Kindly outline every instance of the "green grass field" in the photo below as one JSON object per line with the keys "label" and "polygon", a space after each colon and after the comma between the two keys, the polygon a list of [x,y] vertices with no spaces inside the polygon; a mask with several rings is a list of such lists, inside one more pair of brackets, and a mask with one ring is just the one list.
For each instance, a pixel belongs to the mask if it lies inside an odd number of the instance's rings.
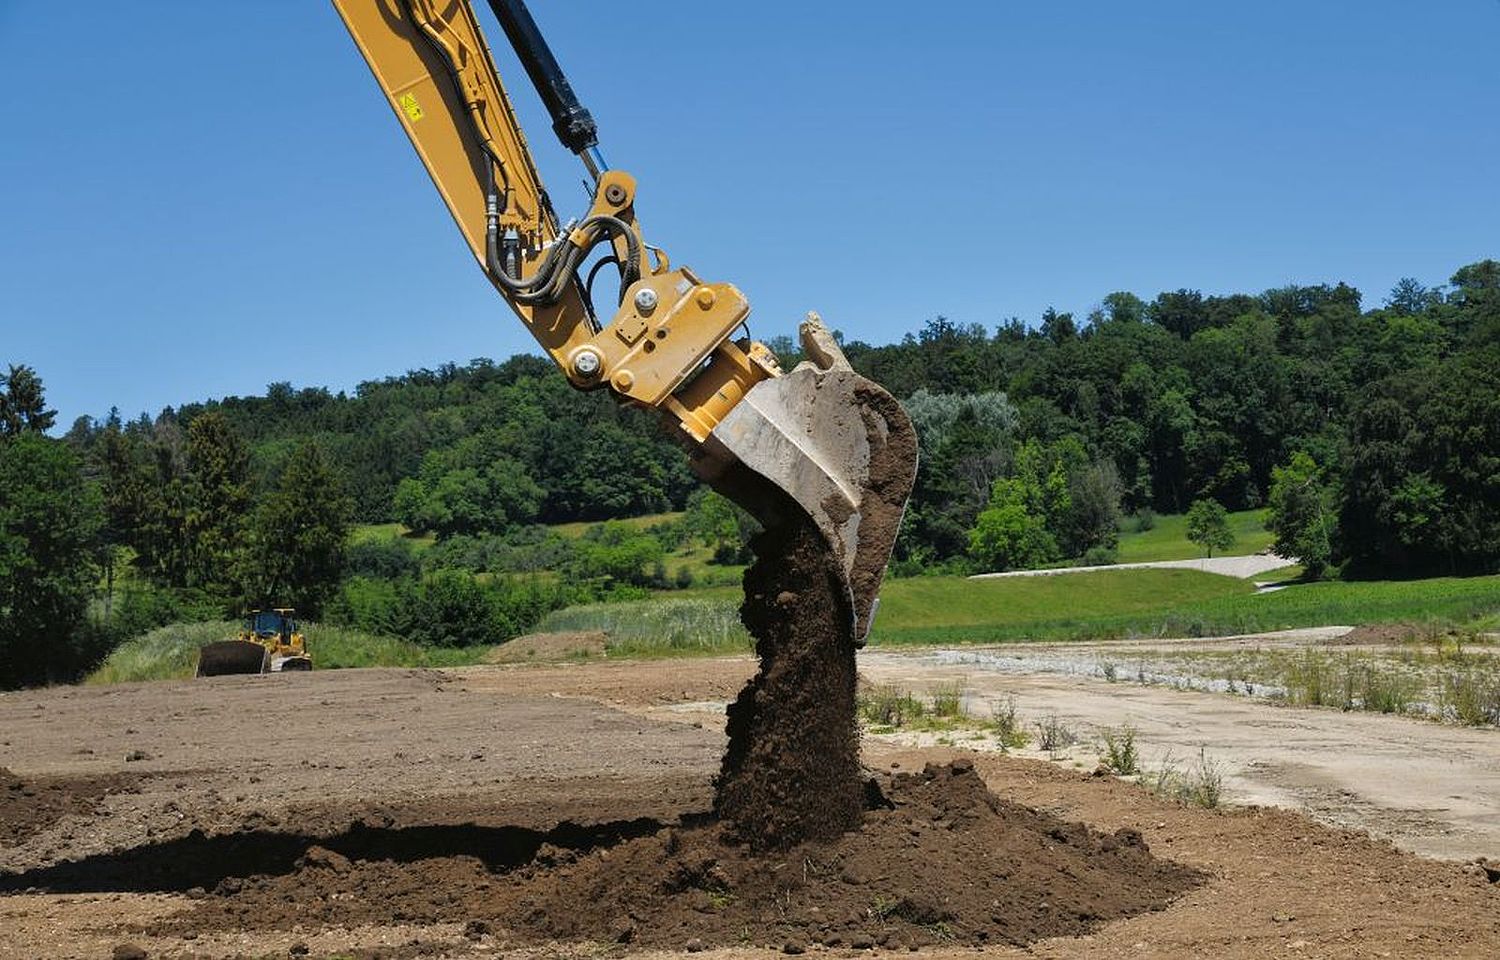
{"label": "green grass field", "polygon": [[1238,579],[1191,570],[1145,569],[979,580],[951,577],[921,577],[889,581],[883,589],[874,634],[876,642],[898,642],[900,638],[931,630],[960,633],[966,630],[996,631],[1027,630],[1036,625],[1046,625],[1050,634],[1071,624],[1088,625],[1102,618],[1147,615],[1180,603],[1197,603],[1252,594],[1254,585]]}
{"label": "green grass field", "polygon": [[354,526],[350,535],[350,543],[360,543],[383,540],[403,539],[411,543],[420,551],[432,546],[436,541],[436,536],[432,534],[418,535],[413,533],[400,523],[386,523],[384,524],[362,524]]}
{"label": "green grass field", "polygon": [[[1191,570],[1133,569],[1039,577],[974,580],[952,577],[923,577],[888,581],[882,590],[881,605],[871,637],[871,644],[950,644],[1013,641],[1226,635],[1297,627],[1398,622],[1449,624],[1488,630],[1500,623],[1500,577],[1446,578],[1416,581],[1328,582],[1298,584],[1276,592],[1257,594],[1250,582]],[[732,609],[738,604],[738,589],[723,587],[682,593]]]}
{"label": "green grass field", "polygon": [[[638,530],[642,530],[657,524],[679,520],[685,515],[681,512],[666,512],[627,518],[622,518],[617,521]],[[549,525],[551,529],[563,536],[572,539],[582,537],[587,530],[604,521],[581,521],[568,523]]]}
{"label": "green grass field", "polygon": [[1444,578],[1415,581],[1321,582],[1295,585],[1279,591],[1259,594],[1245,581],[1195,571],[1146,569],[983,581],[933,578],[893,581],[885,589],[871,642],[887,644],[934,644],[1013,641],[1228,635],[1299,627],[1397,622],[1450,624],[1483,629],[1500,615],[1500,577]]}
{"label": "green grass field", "polygon": [[[1186,539],[1186,515],[1165,515],[1156,517],[1154,528],[1136,533],[1133,519],[1126,519],[1126,532],[1121,533],[1117,562],[1125,563],[1191,559],[1205,556],[1201,548]],[[1269,549],[1274,538],[1264,525],[1267,510],[1253,510],[1228,514],[1229,524],[1236,538],[1235,545],[1219,554],[1224,556],[1249,555]]]}

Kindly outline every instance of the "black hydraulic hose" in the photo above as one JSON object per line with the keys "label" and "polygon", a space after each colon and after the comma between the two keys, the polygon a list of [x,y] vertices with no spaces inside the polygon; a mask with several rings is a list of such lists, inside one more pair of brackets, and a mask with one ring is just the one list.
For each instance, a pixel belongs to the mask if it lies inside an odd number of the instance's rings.
{"label": "black hydraulic hose", "polygon": [[626,265],[622,266],[622,288],[638,279],[641,248],[639,237],[625,222],[613,216],[599,215],[587,219],[577,228],[586,236],[583,245],[575,245],[565,237],[559,237],[536,272],[529,278],[523,279],[510,275],[500,256],[499,222],[499,198],[496,192],[496,171],[491,164],[486,173],[486,240],[485,259],[488,272],[519,304],[533,306],[547,305],[558,300],[568,282],[573,279],[580,264],[600,241],[597,232],[601,231],[626,238],[627,248]]}
{"label": "black hydraulic hose", "polygon": [[624,285],[623,281],[624,273],[624,268],[617,256],[611,255],[602,258],[593,265],[587,276],[584,286],[585,295],[592,307],[593,301],[593,285],[599,271],[607,265],[615,265],[620,273],[622,281],[619,299],[623,299]]}
{"label": "black hydraulic hose", "polygon": [[498,217],[499,198],[496,192],[495,169],[492,164],[487,168],[486,189],[487,196],[486,225],[486,265],[490,274],[508,291],[514,294],[523,295],[547,286],[557,265],[557,258],[566,244],[560,241],[549,253],[547,258],[532,277],[524,280],[511,276],[500,259]]}

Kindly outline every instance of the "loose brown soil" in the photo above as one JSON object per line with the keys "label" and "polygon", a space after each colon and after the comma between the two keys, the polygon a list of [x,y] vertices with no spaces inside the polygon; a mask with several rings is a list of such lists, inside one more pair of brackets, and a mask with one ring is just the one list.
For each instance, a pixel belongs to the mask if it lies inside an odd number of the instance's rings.
{"label": "loose brown soil", "polygon": [[605,656],[608,637],[603,631],[577,631],[530,634],[515,638],[500,645],[486,658],[486,662],[500,664],[535,662],[552,662]]}
{"label": "loose brown soil", "polygon": [[911,420],[899,403],[886,391],[872,384],[856,390],[860,413],[870,442],[869,473],[862,505],[859,531],[861,542],[883,545],[883,549],[858,551],[850,579],[855,596],[877,596],[889,559],[889,545],[894,545],[915,479],[919,455],[917,434]]}
{"label": "loose brown soil", "polygon": [[105,797],[113,793],[133,791],[141,778],[124,774],[93,776],[45,776],[22,779],[4,767],[0,767],[0,845],[13,845],[69,816],[83,817],[92,815]]}
{"label": "loose brown soil", "polygon": [[1379,624],[1358,626],[1325,645],[1394,645],[1425,636],[1432,632],[1430,628],[1424,628],[1421,624],[1405,623]]}
{"label": "loose brown soil", "polygon": [[726,730],[729,740],[717,782],[716,812],[728,822],[731,835],[759,849],[781,849],[809,840],[828,840],[859,825],[864,801],[860,777],[855,699],[855,669],[850,610],[832,560],[817,530],[808,523],[768,528],[751,543],[758,560],[746,573],[742,620],[755,638],[761,669],[728,708]]}
{"label": "loose brown soil", "polygon": [[[458,855],[440,855],[441,836],[426,837],[423,859],[405,862],[413,850],[367,830],[309,847],[285,875],[225,879],[196,909],[162,926],[156,933],[208,932],[302,925],[354,925],[390,919],[419,923],[474,922],[543,939],[630,943],[650,947],[681,948],[693,941],[709,946],[755,943],[895,948],[933,944],[1031,943],[1041,938],[1078,935],[1111,920],[1161,908],[1201,881],[1198,872],[1154,859],[1138,832],[1123,828],[1110,836],[992,796],[968,760],[884,779],[880,799],[862,829],[827,844],[808,844],[770,858],[725,841],[713,824],[668,827],[645,820],[588,827],[565,825],[547,834],[516,831]],[[528,858],[506,873],[507,861]]]}
{"label": "loose brown soil", "polygon": [[[692,934],[720,960],[762,960],[797,936],[812,956],[853,955],[854,939],[926,932],[897,916],[889,889],[903,874],[842,875],[870,849],[896,863],[886,818],[910,816],[909,850],[944,868],[924,889],[953,896],[962,922],[967,885],[989,883],[1001,904],[1011,885],[992,882],[1007,867],[986,854],[985,822],[1034,837],[1018,807],[1050,822],[1088,824],[1089,843],[1044,839],[1059,857],[1137,831],[1156,859],[1209,877],[1167,904],[1020,947],[991,938],[977,956],[1066,960],[1156,957],[1492,958],[1500,954],[1500,882],[1481,864],[1425,860],[1365,834],[1328,827],[1292,810],[1187,808],[1135,785],[1045,762],[990,755],[971,757],[999,804],[958,805],[980,820],[953,832],[963,851],[946,861],[936,844],[949,831],[918,795],[894,811],[869,813],[860,830],[831,843],[748,860],[704,826],[725,738],[711,717],[757,667],[749,657],[717,660],[579,663],[450,671],[322,671],[294,677],[247,677],[0,694],[0,763],[22,778],[141,775],[138,793],[109,793],[90,815],[67,815],[0,849],[0,957],[99,960],[129,941],[154,958],[284,958],[304,944],[312,957],[593,959],[610,951],[596,942],[545,943],[543,920],[483,905],[479,884],[514,911],[519,893],[606,917],[604,932],[653,957],[648,924],[592,900],[589,886],[644,870],[673,829],[681,861],[700,848],[714,851],[735,890],[707,894],[713,911],[759,902],[755,861],[811,878],[792,899],[847,893],[841,948],[816,946],[811,925],[784,935],[778,919],[724,937]],[[257,887],[290,876],[357,894],[276,907],[299,919],[267,925]],[[861,759],[870,767],[901,772],[972,755],[941,747],[913,749],[867,737]],[[1435,752],[1460,733],[1477,775],[1494,756],[1471,733],[1404,720],[1405,738]],[[1315,751],[1320,724],[1382,719],[1264,707],[1270,718],[1304,724],[1291,734]],[[1214,736],[1212,700],[1201,696],[1178,722]],[[803,851],[822,848],[839,857],[838,870],[815,874]],[[854,910],[887,914],[889,927],[854,924]],[[1050,890],[1080,881],[1069,873],[1092,856],[1052,875]],[[269,739],[264,718],[297,719]],[[919,956],[952,957],[954,948],[922,945]],[[230,917],[236,902],[253,915]],[[1329,749],[1350,750],[1342,735]],[[126,763],[137,749],[150,759]]]}
{"label": "loose brown soil", "polygon": [[863,803],[858,754],[855,649],[860,641],[849,599],[876,596],[915,476],[917,452],[916,432],[898,401],[870,383],[856,390],[858,410],[869,445],[869,461],[853,564],[846,587],[836,559],[816,527],[796,509],[763,491],[749,501],[772,499],[762,514],[767,529],[751,543],[757,561],[746,571],[741,619],[755,640],[760,670],[728,708],[726,730],[729,742],[717,781],[716,812],[728,823],[729,834],[761,850],[778,850],[809,841],[830,839],[859,825]]}

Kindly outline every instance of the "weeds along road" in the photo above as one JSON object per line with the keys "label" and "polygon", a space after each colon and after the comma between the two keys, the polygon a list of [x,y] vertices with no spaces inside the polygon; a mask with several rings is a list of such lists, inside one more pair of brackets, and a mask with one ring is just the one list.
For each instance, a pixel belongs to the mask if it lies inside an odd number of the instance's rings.
{"label": "weeds along road", "polygon": [[[1054,716],[1078,733],[1080,742],[1059,756],[1060,762],[1095,766],[1101,732],[1131,726],[1148,775],[1169,758],[1183,768],[1196,764],[1200,749],[1224,776],[1226,802],[1277,806],[1305,812],[1324,823],[1371,832],[1415,853],[1449,859],[1500,858],[1500,729],[1453,726],[1420,719],[1328,709],[1287,707],[1252,698],[1082,675],[1100,662],[1115,657],[1125,675],[1136,657],[1171,648],[1167,643],[1126,642],[1118,644],[1022,645],[906,652],[865,651],[860,657],[860,675],[870,682],[919,692],[957,684],[964,687],[969,714],[982,721],[1013,698],[1018,714],[1035,738],[1035,721]],[[1318,637],[1317,631],[1291,631],[1292,636],[1264,638],[1266,643],[1292,646]],[[888,737],[926,745],[940,739],[935,734],[893,734]],[[1193,641],[1185,645],[1201,651],[1212,647],[1212,641]],[[947,738],[967,746],[961,734]],[[1043,755],[1033,748],[1021,754]]]}

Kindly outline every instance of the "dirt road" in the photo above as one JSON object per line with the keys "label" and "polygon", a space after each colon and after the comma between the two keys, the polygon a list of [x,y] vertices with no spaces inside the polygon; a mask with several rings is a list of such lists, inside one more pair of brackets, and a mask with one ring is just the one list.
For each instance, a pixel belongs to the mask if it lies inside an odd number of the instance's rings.
{"label": "dirt road", "polygon": [[[514,875],[582,856],[576,869],[626,853],[696,821],[708,807],[724,736],[715,709],[733,696],[754,667],[748,659],[408,671],[361,671],[44,691],[0,696],[0,765],[14,772],[2,810],[16,841],[0,839],[0,957],[101,958],[129,942],[155,957],[309,956],[478,957],[498,954],[596,956],[598,943],[546,948],[534,932],[501,926],[482,912],[489,896],[503,897]],[[1202,883],[1163,908],[1106,923],[1087,934],[984,948],[987,956],[1490,957],[1500,948],[1500,888],[1482,866],[1425,860],[1363,835],[1326,828],[1296,813],[1262,809],[1221,812],[1185,808],[1131,785],[1049,762],[979,754],[978,771],[1001,797],[1104,832],[1137,831],[1158,859],[1202,873]],[[679,945],[729,958],[782,950],[774,916],[763,925],[746,922],[729,939]],[[872,768],[911,770],[960,752],[867,738],[863,758]],[[808,897],[843,892],[872,912],[889,910],[881,891],[900,877],[845,875],[807,888]],[[867,673],[935,680],[956,667],[877,655],[863,658]],[[794,945],[813,952],[856,953],[865,946],[845,935]],[[1219,702],[1187,699],[1162,728],[1214,713]],[[941,922],[924,926],[927,955],[945,954]],[[703,910],[737,909],[731,895],[701,894]],[[1415,742],[1452,732],[1417,724],[1407,735]],[[1144,720],[1167,708],[1138,706]]]}
{"label": "dirt road", "polygon": [[[1131,725],[1148,769],[1170,755],[1182,764],[1194,761],[1201,747],[1222,772],[1230,802],[1279,806],[1304,812],[1325,823],[1364,830],[1423,855],[1463,861],[1482,855],[1500,860],[1500,731],[1444,726],[1429,721],[1355,712],[1287,708],[1252,699],[1107,680],[1060,671],[1070,662],[1086,667],[1111,658],[1128,663],[1130,656],[1161,645],[1133,643],[938,651],[912,655],[869,652],[861,658],[861,671],[869,680],[921,691],[938,684],[960,682],[967,691],[970,711],[983,717],[1011,697],[1022,716],[1033,720],[1054,715],[1082,734],[1082,742],[1067,753],[1091,766],[1099,754],[1098,731]],[[917,743],[933,741],[929,736],[900,738]]]}
{"label": "dirt road", "polygon": [[1264,553],[1250,555],[1163,561],[1134,562],[1097,566],[1083,566],[1009,571],[974,575],[971,579],[986,579],[1049,576],[1086,572],[1133,569],[1188,569],[1240,578],[1248,578],[1296,564],[1298,560],[1280,557],[1274,554]]}

